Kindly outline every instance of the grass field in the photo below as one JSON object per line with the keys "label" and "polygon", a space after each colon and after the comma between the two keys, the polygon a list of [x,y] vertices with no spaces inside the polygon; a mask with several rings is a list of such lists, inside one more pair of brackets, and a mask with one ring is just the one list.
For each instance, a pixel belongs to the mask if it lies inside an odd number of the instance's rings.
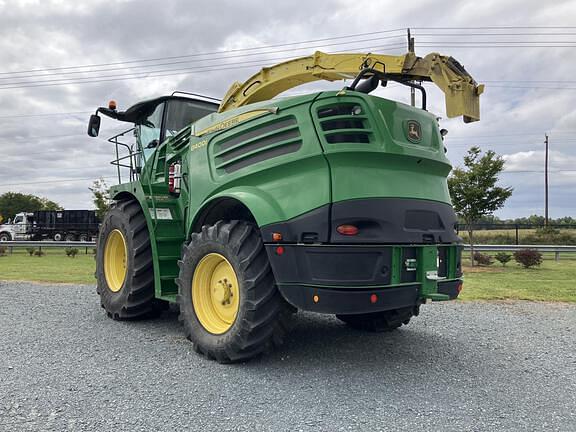
{"label": "grass field", "polygon": [[88,255],[85,254],[85,249],[79,249],[80,253],[74,258],[67,257],[64,249],[54,248],[46,248],[42,250],[47,254],[41,257],[31,256],[23,249],[15,249],[13,254],[0,257],[0,280],[22,280],[44,282],[87,284],[94,284],[95,259],[91,248],[88,249]]}
{"label": "grass field", "polygon": [[[464,267],[465,276],[464,289],[461,295],[461,300],[523,300],[576,302],[576,255],[562,254],[560,262],[555,262],[552,254],[544,254],[545,261],[539,268],[523,269],[514,262],[510,262],[504,267],[497,263],[487,267]],[[60,283],[95,284],[94,273],[95,261],[90,248],[88,256],[82,248],[76,258],[70,258],[65,255],[64,249],[46,249],[46,255],[42,257],[30,257],[25,250],[16,249],[13,255],[0,257],[0,280],[21,280]]]}
{"label": "grass field", "polygon": [[497,263],[487,267],[474,267],[464,266],[464,289],[459,297],[464,300],[522,300],[576,302],[576,257],[572,258],[569,254],[564,254],[558,262],[554,261],[552,254],[546,255],[543,264],[539,267],[524,269],[518,265],[514,261],[510,262],[504,267]]}

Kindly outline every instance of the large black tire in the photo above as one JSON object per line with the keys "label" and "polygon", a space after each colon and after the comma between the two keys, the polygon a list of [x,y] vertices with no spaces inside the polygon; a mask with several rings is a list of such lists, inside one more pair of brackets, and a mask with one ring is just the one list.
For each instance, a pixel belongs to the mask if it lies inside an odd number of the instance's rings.
{"label": "large black tire", "polygon": [[[108,316],[116,320],[126,320],[153,317],[166,308],[167,303],[155,298],[152,250],[146,221],[139,203],[134,200],[126,200],[115,203],[104,217],[97,241],[96,264],[97,291],[101,300],[101,306],[105,309]],[[127,254],[126,265],[126,276],[120,289],[115,292],[108,286],[104,266],[104,253],[106,242],[110,235],[115,230],[119,231],[125,237]]]}
{"label": "large black tire", "polygon": [[407,325],[412,317],[418,315],[419,311],[419,307],[417,306],[380,312],[363,314],[349,315],[336,315],[337,318],[353,328],[360,330],[372,332],[388,332],[396,329],[403,325]]}
{"label": "large black tire", "polygon": [[75,235],[71,233],[66,233],[64,237],[64,241],[69,242],[75,241],[76,240],[76,236]]}
{"label": "large black tire", "polygon": [[0,233],[0,242],[11,241],[12,239],[11,235],[9,233],[3,232],[4,233]]}
{"label": "large black tire", "polygon": [[[247,360],[263,352],[267,352],[281,344],[284,336],[288,332],[292,315],[296,310],[283,299],[278,289],[259,232],[255,226],[243,221],[219,222],[212,226],[204,226],[201,233],[192,234],[190,243],[184,247],[182,260],[179,262],[180,272],[177,282],[179,289],[178,302],[180,310],[180,319],[183,323],[186,335],[192,342],[197,352],[221,363],[229,363]],[[234,271],[238,284],[239,297],[236,317],[225,332],[220,334],[213,334],[205,328],[199,319],[193,303],[192,286],[197,266],[204,257],[216,254],[223,256]]]}

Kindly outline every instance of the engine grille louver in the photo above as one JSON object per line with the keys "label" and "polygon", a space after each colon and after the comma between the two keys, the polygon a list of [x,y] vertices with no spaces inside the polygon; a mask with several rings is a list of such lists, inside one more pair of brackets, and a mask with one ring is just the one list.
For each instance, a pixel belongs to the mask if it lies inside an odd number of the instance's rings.
{"label": "engine grille louver", "polygon": [[296,119],[292,117],[286,117],[277,121],[264,124],[257,128],[228,137],[215,144],[215,161],[217,169],[222,169],[228,173],[232,173],[245,167],[277,157],[298,151],[302,145],[302,140]]}
{"label": "engine grille louver", "polygon": [[328,144],[350,143],[370,143],[372,133],[367,116],[363,114],[365,108],[358,104],[352,103],[347,103],[322,107],[317,110],[317,114],[325,139]]}

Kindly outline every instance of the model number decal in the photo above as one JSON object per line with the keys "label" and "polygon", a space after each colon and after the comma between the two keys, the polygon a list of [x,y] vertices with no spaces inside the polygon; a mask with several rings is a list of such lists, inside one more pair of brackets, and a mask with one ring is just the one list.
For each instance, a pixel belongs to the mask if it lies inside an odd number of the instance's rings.
{"label": "model number decal", "polygon": [[192,151],[194,151],[206,146],[208,144],[208,140],[206,139],[204,140],[203,140],[193,144],[191,144],[190,149]]}
{"label": "model number decal", "polygon": [[[159,220],[172,220],[172,216],[171,211],[169,208],[155,208],[157,209],[149,208],[152,217]],[[156,214],[154,212],[155,210]]]}

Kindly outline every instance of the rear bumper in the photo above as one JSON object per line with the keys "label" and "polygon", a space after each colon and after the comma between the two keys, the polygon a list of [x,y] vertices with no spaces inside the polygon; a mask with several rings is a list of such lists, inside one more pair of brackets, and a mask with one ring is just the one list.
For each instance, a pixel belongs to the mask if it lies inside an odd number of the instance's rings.
{"label": "rear bumper", "polygon": [[[286,300],[299,309],[332,314],[349,314],[375,312],[419,305],[427,299],[438,300],[451,300],[456,298],[461,288],[460,245],[314,245],[266,244],[266,249],[280,291]],[[415,268],[411,267],[416,262]]]}

